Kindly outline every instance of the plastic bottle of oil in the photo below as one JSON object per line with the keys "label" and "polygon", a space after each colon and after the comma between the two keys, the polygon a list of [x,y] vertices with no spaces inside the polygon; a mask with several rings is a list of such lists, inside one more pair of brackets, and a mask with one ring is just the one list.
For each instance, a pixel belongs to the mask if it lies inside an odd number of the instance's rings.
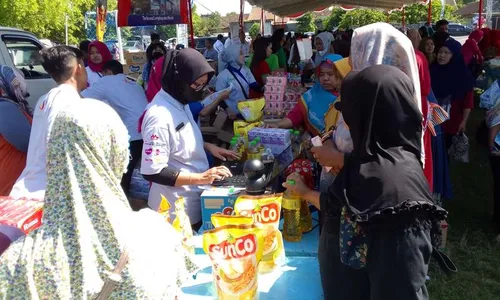
{"label": "plastic bottle of oil", "polygon": [[[283,238],[288,241],[293,242],[297,242],[302,239],[301,218],[301,199],[297,194],[292,191],[288,189],[285,192],[283,196],[283,201],[282,203],[284,219],[283,230]],[[294,185],[296,181],[290,180],[286,181],[290,185]]]}
{"label": "plastic bottle of oil", "polygon": [[303,199],[301,200],[300,215],[300,222],[302,233],[304,233],[308,232],[312,230],[312,218],[311,213],[309,209],[309,205],[307,201]]}

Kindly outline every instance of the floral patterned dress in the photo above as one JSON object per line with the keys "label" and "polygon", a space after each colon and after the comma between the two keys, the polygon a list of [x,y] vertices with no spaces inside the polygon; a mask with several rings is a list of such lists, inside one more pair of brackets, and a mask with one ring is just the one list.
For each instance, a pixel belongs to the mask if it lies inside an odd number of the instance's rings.
{"label": "floral patterned dress", "polygon": [[181,245],[181,239],[175,230],[156,212],[145,210],[138,213],[132,211],[120,186],[120,181],[129,160],[127,130],[116,113],[108,106],[99,101],[88,99],[73,104],[56,117],[48,146],[47,186],[42,227],[12,245],[0,258],[0,299],[92,299],[101,289],[103,284],[118,261],[124,248],[129,251],[129,261],[121,273],[122,277],[109,299],[172,299],[178,294],[180,285],[195,269]]}

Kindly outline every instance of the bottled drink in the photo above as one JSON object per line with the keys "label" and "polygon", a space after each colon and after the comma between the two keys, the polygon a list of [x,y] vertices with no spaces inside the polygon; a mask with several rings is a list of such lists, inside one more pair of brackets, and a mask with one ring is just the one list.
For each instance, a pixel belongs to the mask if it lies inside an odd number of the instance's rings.
{"label": "bottled drink", "polygon": [[[300,223],[301,219],[301,199],[297,194],[290,190],[286,190],[283,196],[282,204],[283,210],[284,219],[283,230],[283,238],[288,241],[293,242],[299,242],[302,238],[302,231]],[[286,181],[290,185],[294,185],[296,181],[290,180]]]}
{"label": "bottled drink", "polygon": [[303,199],[301,200],[300,215],[300,222],[302,233],[304,233],[308,232],[312,230],[312,218],[311,213],[309,209],[309,205],[307,201]]}
{"label": "bottled drink", "polygon": [[251,141],[249,144],[247,152],[247,158],[248,160],[252,159],[256,159],[261,160],[262,156],[262,155],[259,149],[258,149],[256,141]]}

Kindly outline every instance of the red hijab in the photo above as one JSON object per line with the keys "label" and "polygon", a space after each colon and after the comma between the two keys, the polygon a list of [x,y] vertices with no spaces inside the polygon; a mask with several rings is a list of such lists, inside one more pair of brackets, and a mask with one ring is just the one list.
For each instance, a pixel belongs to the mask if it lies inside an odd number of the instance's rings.
{"label": "red hijab", "polygon": [[88,65],[91,70],[95,72],[102,72],[103,67],[105,63],[109,61],[113,58],[111,53],[108,48],[103,42],[98,41],[94,41],[90,43],[88,50],[90,56],[90,54],[92,47],[95,47],[102,57],[102,63],[98,64],[93,63],[89,56]]}
{"label": "red hijab", "polygon": [[469,37],[462,47],[461,50],[466,65],[470,64],[474,56],[478,59],[477,63],[481,64],[483,61],[483,56],[479,48],[478,44],[484,36],[484,32],[480,30],[474,30],[469,36]]}

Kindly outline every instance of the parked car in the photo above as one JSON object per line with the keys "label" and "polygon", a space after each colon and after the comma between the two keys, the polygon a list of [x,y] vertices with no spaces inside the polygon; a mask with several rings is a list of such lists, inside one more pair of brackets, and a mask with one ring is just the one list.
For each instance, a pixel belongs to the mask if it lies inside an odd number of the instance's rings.
{"label": "parked car", "polygon": [[52,88],[56,86],[55,82],[42,67],[39,52],[44,46],[33,34],[19,29],[4,27],[0,27],[0,64],[16,68],[22,72],[26,80],[29,96],[26,100],[34,107],[41,96],[45,94]]}
{"label": "parked car", "polygon": [[472,28],[469,27],[461,24],[454,23],[450,23],[448,26],[448,33],[453,36],[461,36],[468,35],[472,32]]}
{"label": "parked car", "polygon": [[123,47],[124,51],[135,52],[146,50],[144,48],[143,42],[135,40],[130,40],[132,41],[127,41]]}

